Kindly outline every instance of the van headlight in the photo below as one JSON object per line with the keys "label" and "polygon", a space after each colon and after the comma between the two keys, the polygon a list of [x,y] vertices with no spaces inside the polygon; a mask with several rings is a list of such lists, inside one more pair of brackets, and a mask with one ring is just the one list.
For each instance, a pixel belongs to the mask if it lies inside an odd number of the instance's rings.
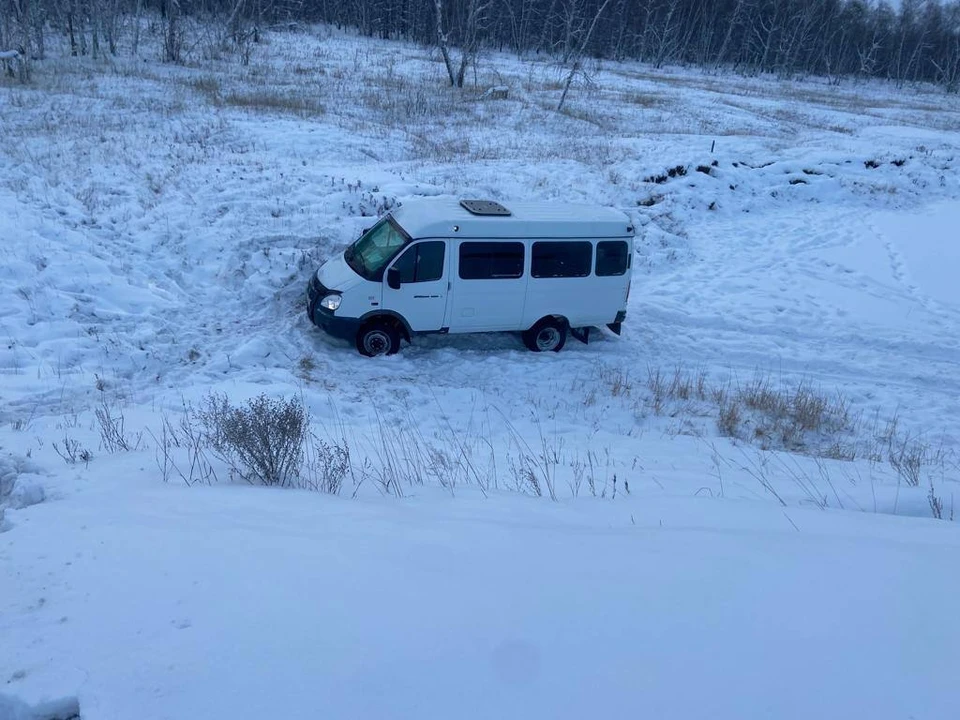
{"label": "van headlight", "polygon": [[341,303],[341,295],[337,294],[326,295],[319,304],[325,309],[332,311],[334,311],[338,309]]}

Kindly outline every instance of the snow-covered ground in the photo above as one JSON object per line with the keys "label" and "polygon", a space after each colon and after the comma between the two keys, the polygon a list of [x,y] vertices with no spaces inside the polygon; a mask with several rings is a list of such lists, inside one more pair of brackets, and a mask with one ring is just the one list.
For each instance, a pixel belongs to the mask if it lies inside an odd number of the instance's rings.
{"label": "snow-covered ground", "polygon": [[[477,717],[953,718],[960,714],[960,618],[956,610],[960,534],[953,520],[960,444],[960,99],[924,88],[777,80],[603,63],[556,113],[562,70],[546,61],[482,56],[475,82],[508,86],[506,101],[445,88],[439,58],[419,46],[365,40],[324,28],[271,36],[246,67],[230,56],[176,69],[143,59],[51,60],[37,65],[34,86],[0,85],[0,619],[0,718],[401,718]],[[308,324],[302,298],[309,274],[391,204],[416,195],[563,200],[617,206],[639,226],[628,319],[620,338],[607,334],[549,355],[530,354],[512,334],[417,339],[397,356],[369,360]],[[214,459],[220,482],[188,486],[163,466],[163,418],[174,424],[215,391],[240,404],[259,394],[302,398],[320,438],[349,448],[352,468],[339,495],[234,484]],[[740,399],[749,388],[828,399],[828,422],[790,439]],[[111,448],[96,412],[120,424],[129,450]],[[188,450],[167,448],[183,470]],[[745,417],[723,425],[738,401]]]}

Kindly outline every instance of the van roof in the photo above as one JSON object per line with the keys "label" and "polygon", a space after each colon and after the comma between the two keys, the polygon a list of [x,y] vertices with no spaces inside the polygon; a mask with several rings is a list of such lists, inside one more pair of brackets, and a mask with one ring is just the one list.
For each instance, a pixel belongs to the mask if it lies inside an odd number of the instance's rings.
{"label": "van roof", "polygon": [[558,202],[504,202],[504,206],[510,211],[510,215],[488,214],[474,214],[461,205],[459,200],[451,198],[414,198],[404,202],[391,213],[397,223],[414,239],[430,237],[509,238],[620,238],[633,236],[633,228],[629,217],[621,211],[604,206],[577,205]]}

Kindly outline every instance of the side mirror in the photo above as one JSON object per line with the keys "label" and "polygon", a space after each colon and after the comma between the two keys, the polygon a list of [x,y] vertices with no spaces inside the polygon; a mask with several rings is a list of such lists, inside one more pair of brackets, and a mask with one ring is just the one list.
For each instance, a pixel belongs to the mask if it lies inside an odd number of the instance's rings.
{"label": "side mirror", "polygon": [[392,267],[387,270],[387,283],[390,288],[396,290],[400,289],[401,285],[400,273],[399,269],[395,267]]}

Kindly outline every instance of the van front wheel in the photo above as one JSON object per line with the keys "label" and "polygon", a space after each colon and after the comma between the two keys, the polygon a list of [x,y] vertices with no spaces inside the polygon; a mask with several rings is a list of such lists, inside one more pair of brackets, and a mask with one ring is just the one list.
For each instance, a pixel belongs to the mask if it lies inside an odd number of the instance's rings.
{"label": "van front wheel", "polygon": [[398,353],[400,346],[400,334],[396,324],[381,321],[369,323],[362,326],[357,335],[356,343],[358,351],[363,355],[370,357],[381,355]]}
{"label": "van front wheel", "polygon": [[529,350],[536,352],[558,351],[562,349],[566,341],[567,331],[566,323],[552,318],[544,318],[522,334],[523,342]]}

